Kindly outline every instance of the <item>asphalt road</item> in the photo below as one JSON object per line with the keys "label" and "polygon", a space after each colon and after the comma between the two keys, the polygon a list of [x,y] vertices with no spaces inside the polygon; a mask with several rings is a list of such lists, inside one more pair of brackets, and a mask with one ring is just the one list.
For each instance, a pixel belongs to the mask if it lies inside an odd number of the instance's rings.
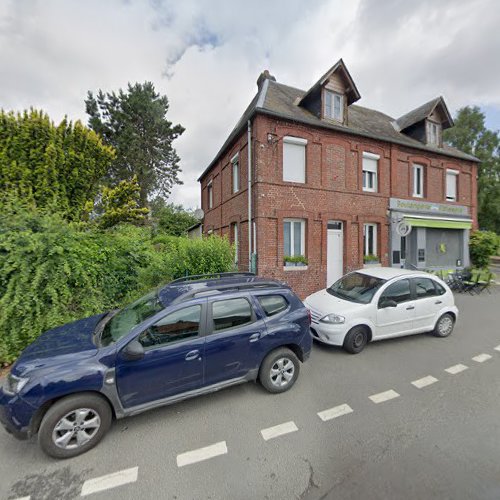
{"label": "asphalt road", "polygon": [[[99,445],[85,455],[64,461],[52,460],[41,453],[35,441],[19,442],[0,430],[0,498],[63,499],[79,498],[82,494],[91,499],[331,499],[500,499],[500,287],[490,295],[456,297],[461,316],[453,334],[445,340],[423,335],[370,344],[362,354],[351,356],[338,349],[315,345],[310,361],[303,366],[298,382],[291,391],[277,396],[267,394],[258,384],[247,384],[116,422],[109,433]],[[334,408],[322,418],[317,413]]]}

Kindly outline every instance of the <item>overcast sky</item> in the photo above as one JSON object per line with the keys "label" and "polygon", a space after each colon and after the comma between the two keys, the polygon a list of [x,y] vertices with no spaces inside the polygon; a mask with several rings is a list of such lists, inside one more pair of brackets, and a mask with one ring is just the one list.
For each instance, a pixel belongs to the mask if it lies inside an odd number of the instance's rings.
{"label": "overcast sky", "polygon": [[88,90],[110,91],[125,88],[128,82],[152,81],[159,92],[167,95],[170,101],[169,120],[184,125],[186,132],[174,143],[181,158],[183,186],[174,189],[171,199],[188,207],[199,206],[200,193],[196,179],[213,158],[257,90],[256,78],[266,68],[282,83],[307,90],[338,58],[343,58],[362,96],[358,104],[379,110],[396,117],[439,95],[443,95],[452,113],[464,105],[479,105],[485,111],[489,128],[500,129],[500,6],[496,0],[282,0],[0,0],[0,107],[9,110],[21,110],[31,106],[45,110],[57,123],[64,115],[87,122],[83,101]]}

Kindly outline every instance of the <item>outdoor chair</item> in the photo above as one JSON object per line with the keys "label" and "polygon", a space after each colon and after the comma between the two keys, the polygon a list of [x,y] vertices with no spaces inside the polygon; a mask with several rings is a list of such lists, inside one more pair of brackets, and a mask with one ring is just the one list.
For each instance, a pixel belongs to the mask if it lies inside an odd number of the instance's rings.
{"label": "outdoor chair", "polygon": [[489,272],[485,280],[479,280],[475,289],[476,294],[481,294],[482,292],[486,290],[489,294],[491,293],[490,288],[494,281],[494,274],[491,272]]}
{"label": "outdoor chair", "polygon": [[470,278],[471,279],[465,280],[463,282],[463,287],[462,291],[470,293],[471,295],[475,293],[476,290],[479,286],[480,272],[475,272],[477,273],[472,274]]}

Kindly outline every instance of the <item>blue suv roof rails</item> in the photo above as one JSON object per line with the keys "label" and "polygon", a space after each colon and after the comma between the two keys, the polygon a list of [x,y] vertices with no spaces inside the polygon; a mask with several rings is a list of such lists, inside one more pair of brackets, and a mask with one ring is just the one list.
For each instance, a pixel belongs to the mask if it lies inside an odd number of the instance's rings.
{"label": "blue suv roof rails", "polygon": [[222,272],[220,273],[211,273],[195,275],[191,275],[179,278],[172,281],[168,284],[182,283],[196,280],[209,279],[216,279],[230,277],[254,277],[256,273],[246,272]]}
{"label": "blue suv roof rails", "polygon": [[195,288],[181,295],[172,301],[174,303],[178,303],[196,297],[201,297],[205,295],[212,295],[219,292],[230,291],[238,291],[247,290],[258,288],[289,288],[287,285],[276,281],[265,280],[254,282],[237,283],[227,284],[223,284],[216,286],[211,286],[209,289],[205,288]]}

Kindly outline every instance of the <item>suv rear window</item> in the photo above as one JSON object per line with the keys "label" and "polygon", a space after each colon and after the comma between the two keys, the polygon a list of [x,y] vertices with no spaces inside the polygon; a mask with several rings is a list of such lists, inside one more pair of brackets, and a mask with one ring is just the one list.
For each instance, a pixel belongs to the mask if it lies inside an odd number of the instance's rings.
{"label": "suv rear window", "polygon": [[263,309],[265,313],[268,317],[275,315],[287,309],[288,307],[288,302],[283,296],[279,295],[267,295],[257,297],[259,302]]}
{"label": "suv rear window", "polygon": [[213,329],[215,331],[219,331],[244,325],[252,322],[252,310],[249,302],[244,298],[234,298],[236,299],[231,299],[213,302],[212,307]]}

